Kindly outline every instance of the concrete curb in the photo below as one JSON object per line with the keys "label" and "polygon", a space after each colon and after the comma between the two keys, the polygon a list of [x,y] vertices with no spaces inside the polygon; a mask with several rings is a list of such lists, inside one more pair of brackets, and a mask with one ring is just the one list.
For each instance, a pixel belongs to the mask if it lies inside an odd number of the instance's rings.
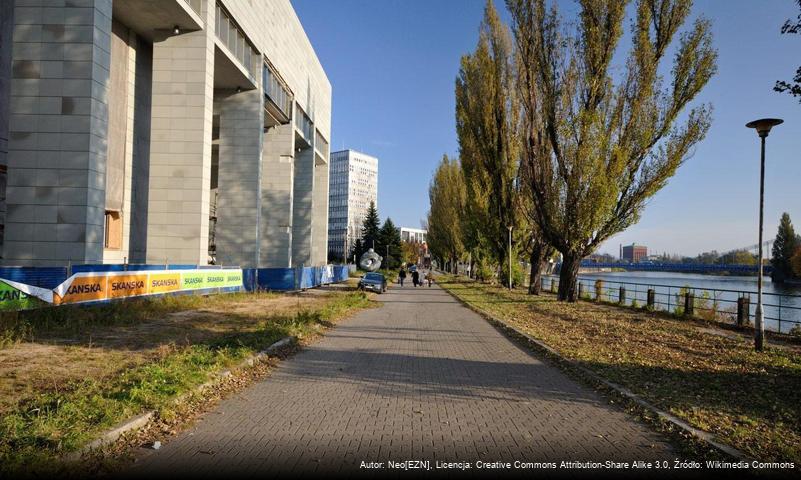
{"label": "concrete curb", "polygon": [[[82,448],[65,456],[66,460],[78,460],[82,455],[113,443],[125,434],[143,428],[155,418],[157,411],[151,410],[129,419],[104,433],[99,437]],[[217,373],[213,379],[196,387],[191,391],[177,397],[173,401],[178,402],[193,394],[200,393],[224,379],[233,375],[232,370],[239,370],[247,367],[251,367],[270,356],[275,354],[281,349],[296,342],[298,338],[287,336],[272,344],[264,350],[252,355],[232,369],[227,369]]]}
{"label": "concrete curb", "polygon": [[563,356],[547,344],[528,335],[514,327],[474,306],[465,301],[447,289],[442,288],[460,303],[509,335],[525,341],[559,362],[568,365],[582,374],[607,387],[624,397],[656,415],[661,419],[665,421],[734,458],[741,460],[752,461],[753,459],[734,447],[718,441],[712,433],[693,427],[677,417],[654,406],[626,388],[609,381],[574,361]]}

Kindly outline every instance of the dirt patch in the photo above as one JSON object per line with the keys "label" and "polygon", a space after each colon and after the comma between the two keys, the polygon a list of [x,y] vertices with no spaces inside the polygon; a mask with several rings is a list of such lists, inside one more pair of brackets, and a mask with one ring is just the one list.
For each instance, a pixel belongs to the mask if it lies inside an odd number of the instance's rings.
{"label": "dirt patch", "polygon": [[324,295],[263,294],[227,298],[223,296],[207,298],[201,308],[164,313],[153,318],[143,318],[135,323],[119,325],[92,325],[71,334],[57,329],[53,331],[41,330],[36,332],[34,341],[20,342],[0,350],[0,415],[41,391],[57,391],[76,381],[90,378],[101,379],[160,357],[165,346],[181,346],[211,341],[224,335],[259,331],[266,322],[291,317],[301,311],[317,309],[328,301]]}

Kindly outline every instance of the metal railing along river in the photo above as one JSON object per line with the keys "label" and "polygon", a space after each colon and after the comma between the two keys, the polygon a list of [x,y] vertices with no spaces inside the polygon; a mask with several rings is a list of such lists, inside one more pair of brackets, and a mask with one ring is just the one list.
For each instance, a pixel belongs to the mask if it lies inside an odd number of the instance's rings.
{"label": "metal railing along river", "polygon": [[[757,292],[753,291],[694,287],[690,285],[669,285],[649,283],[640,283],[580,277],[578,284],[580,298],[598,300],[630,306],[640,306],[681,315],[687,315],[741,326],[751,324],[755,315]],[[766,330],[782,333],[801,333],[801,295],[770,293],[763,293],[763,302]],[[543,290],[556,292],[559,284],[558,276],[543,276],[542,285]]]}

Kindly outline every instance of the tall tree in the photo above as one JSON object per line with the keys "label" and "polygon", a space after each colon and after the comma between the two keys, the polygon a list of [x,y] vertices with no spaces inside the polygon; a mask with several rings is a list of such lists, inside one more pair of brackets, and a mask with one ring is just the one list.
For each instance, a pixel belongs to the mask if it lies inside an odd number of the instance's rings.
{"label": "tall tree", "polygon": [[[799,97],[799,102],[801,102],[801,66],[799,66],[791,82],[781,81],[777,81],[774,87],[775,91],[788,93],[795,97]],[[781,34],[801,34],[801,12],[795,20],[787,20],[781,29]],[[801,9],[801,0],[796,0],[800,9]]]}
{"label": "tall tree", "polygon": [[463,234],[464,210],[467,202],[464,178],[458,159],[452,159],[444,155],[434,174],[429,187],[430,210],[428,218],[427,243],[430,250],[434,256],[447,261],[453,270],[457,262],[464,252]]}
{"label": "tall tree", "polygon": [[361,235],[361,242],[364,252],[371,248],[375,248],[375,251],[380,254],[379,248],[380,246],[380,239],[379,235],[380,229],[380,221],[377,209],[374,202],[371,201],[366,215],[363,221]]}
{"label": "tall tree", "polygon": [[621,71],[611,63],[622,32],[627,2],[618,0],[580,0],[579,17],[572,35],[561,23],[555,6],[547,10],[544,0],[507,0],[517,49],[518,67],[526,130],[523,159],[530,184],[532,213],[544,239],[563,255],[558,299],[576,301],[577,272],[582,258],[592,253],[600,243],[638,221],[646,201],[664,186],[708,130],[711,120],[710,107],[703,105],[690,109],[680,126],[674,126],[685,107],[693,100],[716,71],[716,57],[709,22],[701,17],[679,38],[667,87],[658,71],[672,42],[691,11],[691,0],[638,0],[627,62]]}
{"label": "tall tree", "polygon": [[484,250],[490,253],[496,265],[500,265],[508,256],[507,226],[517,224],[515,204],[515,184],[519,155],[519,103],[514,86],[515,78],[513,49],[507,26],[501,21],[491,0],[487,0],[475,52],[462,57],[459,75],[456,81],[456,123],[460,149],[460,158],[465,180],[467,196],[467,217],[465,237],[471,250]]}
{"label": "tall tree", "polygon": [[801,241],[795,232],[789,214],[785,212],[782,215],[775,240],[773,244],[771,262],[774,269],[773,280],[780,283],[789,278],[794,276],[793,266],[791,260],[801,245]]}
{"label": "tall tree", "polygon": [[391,218],[387,218],[381,228],[379,233],[380,243],[380,251],[376,251],[380,255],[384,256],[383,267],[391,269],[398,268],[401,262],[402,252],[400,230],[396,228]]}

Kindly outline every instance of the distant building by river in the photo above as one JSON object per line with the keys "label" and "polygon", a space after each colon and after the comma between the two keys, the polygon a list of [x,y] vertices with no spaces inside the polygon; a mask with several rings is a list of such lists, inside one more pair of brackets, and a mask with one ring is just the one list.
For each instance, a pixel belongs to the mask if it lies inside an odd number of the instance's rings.
{"label": "distant building by river", "polygon": [[647,247],[642,245],[637,245],[633,243],[631,245],[625,246],[621,246],[621,260],[626,262],[633,263],[638,263],[641,261],[647,260],[648,254]]}

